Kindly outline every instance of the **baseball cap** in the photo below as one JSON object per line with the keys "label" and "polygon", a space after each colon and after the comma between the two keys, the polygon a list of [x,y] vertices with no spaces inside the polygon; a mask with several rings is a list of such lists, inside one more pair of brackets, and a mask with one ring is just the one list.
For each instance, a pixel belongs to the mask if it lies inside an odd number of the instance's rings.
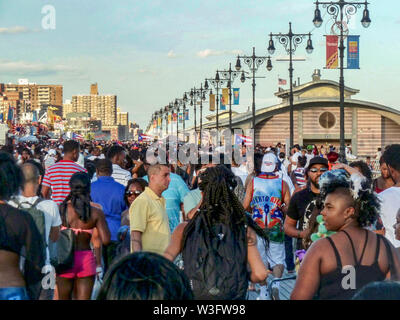
{"label": "baseball cap", "polygon": [[266,154],[265,154],[262,161],[261,170],[263,172],[269,173],[274,171],[278,162],[278,160],[276,156],[272,153],[268,153]]}
{"label": "baseball cap", "polygon": [[328,166],[328,160],[322,157],[315,157],[311,159],[309,163],[308,168],[310,168],[314,165],[317,164],[321,164],[326,166],[327,168]]}

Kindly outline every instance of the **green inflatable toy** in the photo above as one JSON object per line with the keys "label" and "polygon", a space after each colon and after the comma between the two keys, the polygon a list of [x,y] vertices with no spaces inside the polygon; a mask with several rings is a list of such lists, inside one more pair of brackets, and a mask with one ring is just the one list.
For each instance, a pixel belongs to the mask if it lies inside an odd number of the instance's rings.
{"label": "green inflatable toy", "polygon": [[311,236],[311,240],[314,242],[318,240],[323,238],[328,237],[336,233],[337,232],[329,231],[327,230],[324,223],[322,215],[318,215],[316,219],[319,224],[318,231],[317,233],[313,233]]}

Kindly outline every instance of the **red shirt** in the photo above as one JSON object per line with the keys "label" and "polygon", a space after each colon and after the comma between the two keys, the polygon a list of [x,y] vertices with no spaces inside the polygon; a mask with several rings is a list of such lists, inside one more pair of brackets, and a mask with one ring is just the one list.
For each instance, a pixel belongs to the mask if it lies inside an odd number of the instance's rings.
{"label": "red shirt", "polygon": [[87,170],[74,162],[70,160],[61,160],[47,169],[45,175],[43,179],[43,186],[51,187],[52,193],[51,199],[58,204],[61,204],[70,192],[69,182],[72,175],[77,172],[83,172],[87,173]]}

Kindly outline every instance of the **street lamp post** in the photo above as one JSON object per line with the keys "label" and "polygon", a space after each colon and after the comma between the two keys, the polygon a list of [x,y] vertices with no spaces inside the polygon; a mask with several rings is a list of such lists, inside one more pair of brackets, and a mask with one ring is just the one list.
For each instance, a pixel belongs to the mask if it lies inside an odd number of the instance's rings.
{"label": "street lamp post", "polygon": [[229,129],[231,133],[232,131],[232,109],[231,111],[232,105],[232,85],[235,79],[240,75],[240,71],[233,71],[231,67],[231,62],[229,65],[229,70],[217,71],[217,73],[221,73],[222,77],[227,81],[227,87],[229,90]]}
{"label": "street lamp post", "polygon": [[293,92],[293,61],[292,56],[296,49],[299,44],[301,44],[305,37],[309,36],[306,49],[307,53],[311,54],[313,50],[312,42],[311,37],[311,33],[305,34],[296,34],[292,32],[291,22],[289,22],[289,31],[286,35],[281,33],[277,34],[270,33],[270,39],[269,44],[268,51],[272,56],[275,51],[274,43],[272,38],[274,37],[284,46],[286,51],[289,55],[289,65],[290,87],[290,95],[289,99],[290,103],[290,146],[293,146],[294,142],[294,121]]}
{"label": "street lamp post", "polygon": [[226,79],[220,79],[219,74],[217,71],[216,74],[215,79],[205,79],[205,84],[204,86],[206,90],[209,88],[208,81],[213,85],[216,91],[216,121],[217,137],[218,139],[219,131],[219,91],[226,81]]}
{"label": "street lamp post", "polygon": [[[318,29],[323,23],[319,6],[320,5],[327,9],[328,14],[334,17],[336,25],[339,25],[340,33],[340,44],[339,48],[340,52],[340,78],[339,82],[340,88],[340,162],[346,162],[345,149],[345,137],[344,114],[344,49],[345,51],[344,42],[344,32],[343,24],[344,14],[346,15],[347,23],[349,22],[350,16],[355,15],[360,8],[364,5],[363,17],[361,21],[364,28],[369,28],[371,21],[368,8],[368,2],[349,2],[342,0],[335,2],[321,2],[317,0],[315,3],[316,5],[313,22]],[[340,20],[338,22],[338,15]]]}
{"label": "street lamp post", "polygon": [[165,106],[164,109],[165,116],[166,126],[166,136],[168,136],[168,122],[169,110],[169,106]]}
{"label": "street lamp post", "polygon": [[[254,131],[253,141],[255,146],[255,112],[256,108],[255,99],[256,78],[265,78],[263,77],[256,77],[255,75],[261,65],[268,59],[267,64],[267,70],[270,71],[272,70],[271,56],[255,56],[255,47],[253,47],[253,54],[250,56],[238,56],[235,68],[239,72],[241,68],[241,64],[240,62],[242,58],[244,62],[249,68],[252,73],[252,128]],[[242,71],[241,79],[240,79],[243,84],[246,78],[245,71]]]}
{"label": "street lamp post", "polygon": [[[184,113],[186,109],[185,98],[181,99],[175,99],[175,104],[174,102],[175,107],[177,110],[177,139],[178,137],[178,132],[179,114],[180,109],[181,105],[183,107],[183,111]],[[185,130],[185,123],[184,118],[182,118],[183,120],[183,133]]]}
{"label": "street lamp post", "polygon": [[194,89],[195,96],[196,94],[200,101],[200,134],[202,130],[202,121],[203,115],[202,111],[203,107],[203,101],[207,100],[206,99],[206,95],[205,97],[206,92],[210,91],[211,93],[211,89],[207,89],[203,88],[203,84],[201,83],[200,89]]}

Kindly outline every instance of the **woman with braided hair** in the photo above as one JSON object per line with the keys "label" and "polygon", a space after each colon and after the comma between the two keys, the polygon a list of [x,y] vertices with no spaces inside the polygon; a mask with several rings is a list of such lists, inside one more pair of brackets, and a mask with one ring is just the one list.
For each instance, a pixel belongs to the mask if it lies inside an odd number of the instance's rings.
{"label": "woman with braided hair", "polygon": [[[202,195],[202,199],[196,209],[197,211],[191,220],[181,223],[172,234],[171,242],[163,255],[172,261],[182,252],[185,273],[191,283],[195,299],[220,299],[231,300],[242,299],[246,297],[249,280],[256,283],[265,283],[269,271],[265,267],[257,249],[257,234],[266,239],[264,231],[256,225],[250,217],[246,215],[245,210],[233,191],[236,186],[235,175],[223,165],[218,165],[207,169],[200,176],[201,181],[199,185]],[[248,274],[247,265],[251,268]]]}
{"label": "woman with braided hair", "polygon": [[[111,235],[106,222],[104,213],[100,208],[90,201],[90,180],[88,174],[81,172],[77,172],[72,175],[69,184],[71,190],[70,193],[60,206],[60,213],[62,220],[62,229],[72,229],[76,235],[75,240],[74,267],[57,275],[57,287],[59,300],[70,300],[75,287],[76,289],[74,293],[75,298],[79,300],[89,300],[91,295],[95,279],[96,273],[101,272],[101,256],[99,253],[101,244],[106,245],[110,242]],[[96,252],[95,257],[90,245],[91,241]]]}
{"label": "woman with braided hair", "polygon": [[175,264],[156,253],[148,252],[136,252],[121,258],[114,263],[106,273],[104,281],[97,297],[97,300],[192,300],[193,296],[188,279],[180,269]]}

